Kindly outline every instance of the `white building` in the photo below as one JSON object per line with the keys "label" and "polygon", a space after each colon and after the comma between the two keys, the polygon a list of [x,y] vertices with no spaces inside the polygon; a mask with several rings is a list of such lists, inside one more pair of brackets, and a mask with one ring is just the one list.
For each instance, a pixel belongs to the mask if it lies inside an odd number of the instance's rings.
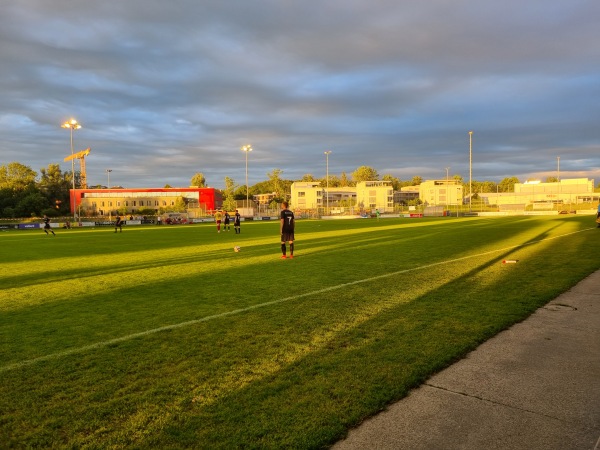
{"label": "white building", "polygon": [[594,180],[583,178],[575,179],[564,179],[557,182],[546,183],[538,181],[531,181],[524,183],[515,183],[513,193],[480,193],[479,196],[485,203],[492,205],[497,205],[501,209],[521,209],[528,205],[532,205],[534,209],[552,209],[554,204],[561,204],[565,205],[592,202],[598,202],[600,199],[600,193],[594,193]]}
{"label": "white building", "polygon": [[419,189],[419,199],[426,205],[436,206],[459,205],[463,203],[463,186],[461,182],[454,179],[442,180],[428,180],[421,183]]}
{"label": "white building", "polygon": [[300,210],[315,210],[326,208],[338,210],[343,207],[355,207],[362,211],[373,211],[377,209],[381,212],[392,212],[394,208],[393,201],[393,189],[390,181],[367,181],[357,183],[356,187],[322,187],[320,182],[294,182],[291,186],[291,207]]}

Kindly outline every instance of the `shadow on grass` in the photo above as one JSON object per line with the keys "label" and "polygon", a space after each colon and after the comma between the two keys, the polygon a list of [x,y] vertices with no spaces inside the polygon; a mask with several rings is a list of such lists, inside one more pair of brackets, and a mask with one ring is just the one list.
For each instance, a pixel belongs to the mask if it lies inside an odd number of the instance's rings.
{"label": "shadow on grass", "polygon": [[[228,253],[218,268],[213,267],[207,273],[192,267],[191,263],[198,263],[196,256],[170,258],[170,264],[190,266],[190,272],[185,275],[179,274],[167,283],[142,280],[141,284],[116,286],[96,291],[91,290],[81,297],[24,307],[3,314],[5,342],[11,344],[9,362],[38,357],[48,353],[85,346],[121,335],[133,334],[152,329],[258,305],[281,297],[282,291],[277,280],[286,279],[286,292],[292,295],[302,295],[331,286],[338,286],[375,277],[386,277],[395,271],[417,270],[426,262],[425,266],[446,262],[449,255],[455,259],[466,255],[441,253],[441,246],[423,246],[436,233],[393,234],[396,230],[375,235],[364,233],[349,246],[337,236],[309,238],[304,241],[308,255],[293,261],[263,260],[271,257],[273,246],[264,244],[250,247],[241,259],[235,252]],[[95,277],[160,267],[168,271],[170,266],[152,259],[133,266],[116,267],[111,265],[86,272],[91,285]],[[217,251],[204,254],[200,260],[213,261],[221,254]],[[407,255],[397,258],[398,248],[403,248]],[[60,272],[53,272],[54,276],[60,275],[62,280],[70,278]],[[266,273],[275,282],[265,285]],[[226,296],[224,290],[240,294]],[[515,236],[523,230],[514,230]],[[505,234],[497,240],[507,239]],[[377,255],[369,260],[371,254]]]}
{"label": "shadow on grass", "polygon": [[[19,412],[12,412],[2,428],[26,417],[33,430],[38,425],[46,443],[70,445],[125,445],[141,447],[171,447],[228,448],[244,446],[267,448],[322,448],[342,437],[346,429],[389,404],[493,335],[519,321],[554,297],[554,291],[570,287],[573,276],[564,272],[564,264],[572,264],[580,278],[597,269],[597,261],[587,257],[579,266],[573,264],[586,242],[584,235],[575,239],[576,244],[561,247],[561,258],[547,259],[553,241],[530,245],[547,236],[546,231],[533,236],[522,229],[512,232],[514,236],[522,234],[522,243],[502,252],[481,254],[449,263],[405,272],[390,273],[384,278],[305,296],[300,299],[196,325],[187,330],[175,330],[89,352],[80,357],[48,362],[7,377],[6,390],[29,406]],[[233,292],[233,299],[213,294],[211,308],[231,308],[261,302],[251,294],[263,294],[265,298],[281,298],[288,290],[310,292],[312,284],[330,286],[345,266],[312,281],[321,272],[311,271],[313,257],[307,256],[308,264],[289,266],[303,259],[250,265],[250,289]],[[384,235],[372,249],[377,254],[392,255],[406,242],[399,238],[393,246]],[[323,255],[337,255],[344,244],[331,247],[329,238],[322,240]],[[267,269],[275,272],[273,279],[286,281],[269,287],[261,277]],[[519,253],[521,260],[517,266],[501,266],[501,259]],[[56,403],[45,402],[44,419],[34,412],[41,399],[57,398]],[[193,401],[200,391],[214,394],[214,401],[203,403]],[[127,321],[134,321],[139,329],[145,329],[135,314],[121,318],[120,332]],[[374,267],[365,257],[367,250],[346,266],[350,270],[358,262]],[[30,393],[30,385],[49,384],[39,395]],[[201,304],[188,304],[175,318],[188,314]],[[45,416],[56,417],[53,427],[43,427]],[[124,312],[115,301],[105,305],[118,310],[118,318]],[[159,310],[163,318],[172,303],[168,303]],[[413,236],[416,248],[424,245],[419,236]],[[425,250],[436,256],[436,248]],[[505,239],[494,237],[498,244]]]}

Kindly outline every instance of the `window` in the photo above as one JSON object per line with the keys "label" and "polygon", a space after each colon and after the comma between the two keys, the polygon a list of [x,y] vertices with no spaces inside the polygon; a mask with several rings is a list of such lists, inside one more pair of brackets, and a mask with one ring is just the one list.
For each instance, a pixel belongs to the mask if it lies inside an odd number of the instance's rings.
{"label": "window", "polygon": [[298,192],[298,196],[299,198],[301,197],[305,197],[305,192]]}
{"label": "window", "polygon": [[134,207],[137,206],[136,203],[136,201],[132,201],[132,204]]}

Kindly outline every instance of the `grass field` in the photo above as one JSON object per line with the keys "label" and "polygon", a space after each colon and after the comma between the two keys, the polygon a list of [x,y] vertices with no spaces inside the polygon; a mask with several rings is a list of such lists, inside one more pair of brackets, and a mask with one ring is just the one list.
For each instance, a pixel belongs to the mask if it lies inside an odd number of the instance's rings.
{"label": "grass field", "polygon": [[[385,219],[297,222],[295,259],[280,260],[277,222],[242,222],[242,233],[217,232],[213,224],[178,226],[130,227],[117,234],[111,229],[56,230],[57,237],[47,236],[40,230],[0,232],[0,441],[5,448],[324,448],[344,436],[345,430],[380,410],[500,331],[516,323],[600,267],[600,233],[590,216],[542,217]],[[504,259],[520,260],[515,264],[501,264]]]}

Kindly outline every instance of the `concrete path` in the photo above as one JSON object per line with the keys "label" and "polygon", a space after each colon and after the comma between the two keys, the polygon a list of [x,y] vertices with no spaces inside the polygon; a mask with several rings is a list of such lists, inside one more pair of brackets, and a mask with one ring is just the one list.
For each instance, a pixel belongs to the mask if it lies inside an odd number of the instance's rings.
{"label": "concrete path", "polygon": [[362,449],[444,449],[479,450],[486,449],[518,450],[554,449],[600,450],[600,270],[536,312],[524,322],[517,324],[481,345],[462,360],[434,376],[408,396],[349,432],[348,437],[333,446],[334,450]]}

